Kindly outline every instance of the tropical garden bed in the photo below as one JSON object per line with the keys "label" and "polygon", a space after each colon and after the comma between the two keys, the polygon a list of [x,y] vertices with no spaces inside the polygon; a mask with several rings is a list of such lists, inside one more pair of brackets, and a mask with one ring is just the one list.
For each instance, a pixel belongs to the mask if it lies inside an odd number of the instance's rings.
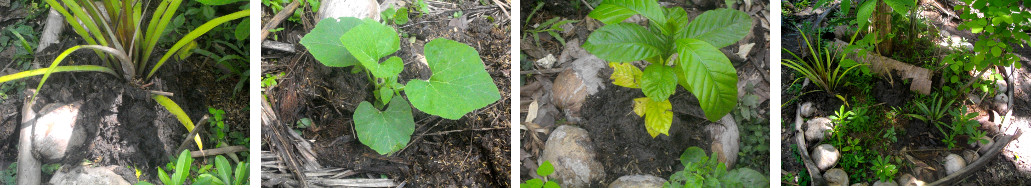
{"label": "tropical garden bed", "polygon": [[[943,0],[942,1],[792,1],[783,3],[782,105],[782,178],[782,185],[1026,185],[1031,171],[1020,147],[1028,138],[1018,136],[1028,129],[1028,77],[1027,30],[1023,25],[1028,22],[1025,5]],[[1018,18],[1008,21],[995,15],[1010,15],[1011,10]],[[972,8],[984,15],[971,13]]]}
{"label": "tropical garden bed", "polygon": [[[735,4],[730,10],[724,1],[696,4],[689,1],[644,2],[667,8],[671,11],[684,10],[687,19],[704,24],[701,14],[727,14],[735,22],[718,25],[744,27],[738,40],[723,42],[725,47],[711,49],[728,59],[726,66],[734,70],[736,84],[728,90],[736,90],[734,108],[720,107],[728,113],[711,118],[705,103],[700,104],[699,99],[684,87],[677,86],[666,99],[672,107],[667,130],[654,132],[647,124],[649,114],[635,113],[637,100],[646,99],[649,93],[619,82],[620,69],[650,72],[643,65],[656,62],[637,61],[624,64],[608,63],[606,54],[595,54],[588,43],[608,25],[628,25],[647,26],[652,17],[636,15],[624,20],[615,18],[614,23],[606,24],[589,15],[605,6],[618,5],[620,1],[522,1],[521,57],[521,111],[520,181],[529,186],[556,183],[564,187],[589,187],[648,184],[662,186],[669,177],[671,185],[685,186],[677,174],[695,173],[710,178],[709,173],[718,174],[717,165],[727,165],[722,173],[733,170],[731,178],[718,177],[725,186],[734,186],[734,182],[749,182],[748,178],[742,178],[735,175],[749,169],[765,174],[769,168],[768,103],[768,68],[769,31],[767,2],[730,1]],[[702,156],[713,161],[687,162]],[[618,50],[610,54],[616,54],[631,50]]]}

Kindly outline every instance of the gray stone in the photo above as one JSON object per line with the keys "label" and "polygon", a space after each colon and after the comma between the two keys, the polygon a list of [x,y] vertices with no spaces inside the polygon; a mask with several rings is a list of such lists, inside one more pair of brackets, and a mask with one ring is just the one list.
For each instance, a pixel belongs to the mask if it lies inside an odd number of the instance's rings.
{"label": "gray stone", "polygon": [[823,117],[818,117],[807,121],[806,126],[806,130],[805,135],[807,141],[813,141],[817,142],[822,140],[826,137],[830,135],[830,131],[834,128],[831,120],[827,118]]}
{"label": "gray stone", "polygon": [[658,188],[663,187],[663,185],[666,181],[665,179],[650,175],[627,175],[619,178],[615,181],[609,184],[608,188]]}
{"label": "gray stone", "polygon": [[835,166],[840,156],[839,151],[833,146],[829,144],[822,144],[813,149],[811,156],[816,164],[820,170],[825,170]]}
{"label": "gray stone", "polygon": [[865,182],[857,182],[859,183],[855,183],[849,186],[870,186]]}
{"label": "gray stone", "polygon": [[925,182],[920,180],[909,174],[902,174],[899,179],[899,185],[904,186],[922,186],[926,184]]}
{"label": "gray stone", "polygon": [[554,166],[555,171],[548,177],[562,183],[562,187],[586,187],[595,185],[605,177],[604,166],[596,160],[596,156],[593,144],[586,130],[574,126],[564,125],[553,130],[547,141],[541,158],[539,162],[548,161]]}
{"label": "gray stone", "polygon": [[130,183],[121,176],[114,172],[115,166],[97,167],[90,167],[76,166],[69,170],[63,169],[69,166],[63,166],[62,169],[57,170],[50,180],[50,184],[57,185],[130,185]]}
{"label": "gray stone", "polygon": [[590,55],[586,50],[581,47],[580,39],[574,38],[566,42],[566,44],[563,49],[557,60],[557,64],[560,65],[567,63],[573,60],[581,58]]}
{"label": "gray stone", "polygon": [[975,161],[981,156],[976,152],[972,150],[964,150],[962,154],[963,154],[963,159],[966,161],[971,161],[969,162]]}
{"label": "gray stone", "polygon": [[801,114],[803,117],[808,118],[813,117],[811,116],[815,115],[816,109],[813,103],[811,102],[805,102],[800,108]]}
{"label": "gray stone", "polygon": [[895,181],[889,180],[887,181],[877,181],[873,183],[873,186],[898,186],[898,185]]}
{"label": "gray stone", "polygon": [[849,181],[848,176],[846,172],[840,168],[835,168],[833,169],[828,170],[824,173],[824,177],[827,181],[829,186],[847,186]]}
{"label": "gray stone", "polygon": [[966,166],[966,163],[962,157],[958,155],[954,154],[949,154],[945,159],[945,163],[946,173],[950,175],[962,169]]}

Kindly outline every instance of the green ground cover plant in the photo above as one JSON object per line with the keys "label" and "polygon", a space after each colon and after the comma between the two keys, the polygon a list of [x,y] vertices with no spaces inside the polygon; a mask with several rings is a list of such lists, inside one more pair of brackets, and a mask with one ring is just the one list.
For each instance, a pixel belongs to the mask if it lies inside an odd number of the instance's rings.
{"label": "green ground cover plant", "polygon": [[[663,134],[667,134],[673,118],[672,105],[668,99],[679,85],[696,96],[708,121],[717,121],[729,113],[737,103],[737,74],[729,59],[718,49],[735,43],[740,40],[751,30],[752,20],[745,12],[729,9],[717,9],[707,11],[691,20],[683,9],[678,7],[664,8],[654,0],[628,1],[604,0],[588,16],[606,24],[590,34],[583,46],[585,50],[610,63],[615,70],[612,77],[614,84],[630,88],[640,88],[646,97],[634,99],[634,112],[645,119],[646,130],[653,137]],[[628,18],[639,14],[648,19],[648,27],[622,22]],[[649,64],[643,71],[629,62],[644,60]]]}
{"label": "green ground cover plant", "polygon": [[[214,157],[214,164],[208,164],[195,168],[193,164],[194,159],[191,155],[189,150],[184,150],[178,157],[167,164],[166,169],[170,171],[174,170],[174,173],[168,174],[165,169],[158,167],[158,177],[162,184],[167,185],[245,185],[249,184],[249,167],[248,162],[242,161],[238,163],[234,168],[225,157],[219,155]],[[151,182],[139,181],[138,185],[151,185]]]}
{"label": "green ground cover plant", "polygon": [[552,164],[548,161],[544,161],[536,170],[536,174],[544,178],[544,179],[533,178],[525,182],[520,184],[520,188],[559,188],[560,186],[559,184],[553,181],[547,181],[547,177],[554,172],[554,168]]}
{"label": "green ground cover plant", "polygon": [[[468,113],[492,103],[500,99],[499,90],[493,82],[476,50],[468,45],[447,39],[440,38],[432,40],[425,45],[424,52],[432,74],[429,80],[412,79],[405,84],[399,83],[399,75],[405,66],[400,57],[390,55],[399,50],[400,40],[395,29],[373,20],[364,20],[349,18],[325,19],[319,22],[313,30],[302,38],[301,42],[321,64],[331,67],[351,67],[352,73],[364,73],[374,88],[373,94],[375,101],[363,101],[354,111],[355,130],[360,141],[382,155],[390,155],[406,146],[414,132],[413,107],[429,114],[449,119],[456,120]],[[407,95],[407,100],[399,94],[403,91]]]}
{"label": "green ground cover plant", "polygon": [[670,176],[669,181],[665,183],[663,187],[669,188],[674,187],[768,187],[768,180],[766,176],[759,172],[748,168],[739,168],[728,171],[723,163],[717,161],[716,153],[712,153],[711,157],[707,157],[703,149],[696,147],[690,147],[684,151],[680,158],[682,164],[684,168]]}

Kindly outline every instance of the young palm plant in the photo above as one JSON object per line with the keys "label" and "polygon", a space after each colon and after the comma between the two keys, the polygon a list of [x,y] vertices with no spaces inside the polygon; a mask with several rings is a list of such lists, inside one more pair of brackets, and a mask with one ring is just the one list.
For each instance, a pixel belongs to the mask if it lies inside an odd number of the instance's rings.
{"label": "young palm plant", "polygon": [[[836,94],[836,89],[843,84],[842,79],[853,69],[861,66],[853,60],[846,58],[846,55],[835,53],[827,47],[823,46],[819,39],[810,40],[806,33],[800,32],[812,57],[808,59],[803,58],[786,49],[782,49],[796,59],[783,59],[781,64],[798,72],[818,86],[823,90],[837,97],[843,101],[845,101],[844,97]],[[858,32],[852,38],[848,45],[850,45],[854,42]]]}
{"label": "young palm plant", "polygon": [[[152,77],[166,61],[196,39],[220,24],[249,16],[249,10],[243,10],[210,20],[183,36],[156,61],[149,61],[162,34],[173,18],[182,0],[162,0],[158,1],[142,0],[44,0],[63,16],[74,32],[85,40],[86,44],[72,47],[61,53],[48,67],[0,76],[0,83],[39,75],[43,76],[36,89],[37,93],[49,76],[56,72],[104,72],[123,79],[132,84],[141,85],[150,81]],[[58,65],[71,53],[82,49],[92,49],[103,61],[103,65]],[[175,103],[163,96],[155,95],[154,99],[172,112],[183,112]],[[174,113],[189,131],[193,129],[192,123],[184,113]],[[147,12],[151,3],[158,3],[156,8],[151,12]],[[145,15],[150,15],[149,21],[144,22]],[[194,139],[200,147],[199,136]],[[30,100],[35,100],[36,92]]]}

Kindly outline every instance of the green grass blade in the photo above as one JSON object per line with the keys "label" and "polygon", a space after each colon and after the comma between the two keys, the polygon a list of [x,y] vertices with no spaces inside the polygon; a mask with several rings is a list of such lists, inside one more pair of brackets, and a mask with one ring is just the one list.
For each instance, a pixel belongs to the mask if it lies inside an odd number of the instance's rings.
{"label": "green grass blade", "polygon": [[146,77],[149,80],[158,69],[162,66],[165,61],[173,55],[177,51],[184,46],[195,39],[206,33],[215,27],[221,24],[240,18],[249,16],[250,12],[248,8],[247,10],[242,10],[225,16],[219,17],[207,22],[190,32],[177,42],[165,54],[153,67]]}
{"label": "green grass blade", "polygon": [[[107,67],[94,65],[78,65],[76,66],[62,66],[54,67],[54,72],[101,72],[111,74],[117,76],[117,74],[111,69]],[[38,68],[40,69],[29,70],[8,75],[0,76],[0,83],[21,79],[29,77],[41,75],[45,74],[48,70],[48,68]]]}
{"label": "green grass blade", "polygon": [[23,37],[20,33],[16,31],[12,28],[11,28],[7,30],[11,31],[17,38],[18,38],[26,52],[30,54],[33,53],[32,47],[29,44]]}
{"label": "green grass blade", "polygon": [[[51,64],[46,70],[41,80],[36,89],[38,92],[42,86],[49,77],[56,69],[55,69],[61,61],[73,52],[82,49],[90,49],[97,50],[110,53],[115,56],[124,61],[127,61],[128,57],[123,54],[117,54],[121,52],[109,47],[94,45],[78,45],[70,48],[61,53]],[[31,100],[34,100],[36,94],[34,94]],[[127,79],[131,79],[131,77],[127,77]]]}
{"label": "green grass blade", "polygon": [[[194,129],[194,125],[192,121],[184,111],[173,101],[166,97],[162,95],[153,95],[152,98],[159,104],[163,106],[171,113],[176,116],[177,119],[186,127],[188,132],[192,131]],[[199,149],[203,150],[203,146],[198,134],[194,138],[197,144]]]}
{"label": "green grass blade", "polygon": [[[173,17],[181,2],[181,0],[171,0],[166,8],[164,12],[155,12],[155,16],[154,14],[153,17],[158,17],[162,18],[155,24],[154,30],[149,33],[145,34],[149,40],[149,44],[144,44],[146,45],[142,54],[144,62],[149,61],[149,57],[157,43],[160,36],[163,32]],[[142,74],[146,66],[140,66],[139,72]]]}

